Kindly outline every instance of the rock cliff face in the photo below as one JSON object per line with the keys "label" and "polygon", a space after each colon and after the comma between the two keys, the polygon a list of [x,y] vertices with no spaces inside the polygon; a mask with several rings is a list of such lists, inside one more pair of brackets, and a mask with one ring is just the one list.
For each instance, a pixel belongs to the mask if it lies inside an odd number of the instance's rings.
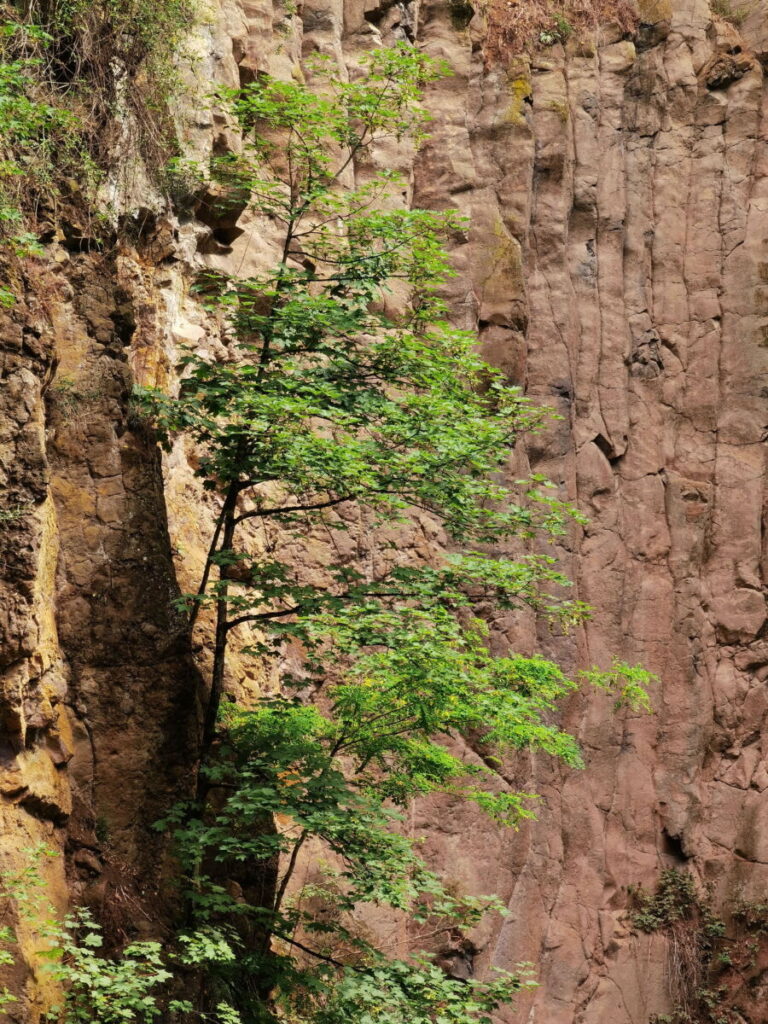
{"label": "rock cliff face", "polygon": [[[415,170],[420,203],[458,203],[473,216],[470,242],[460,250],[456,297],[469,321],[477,320],[490,355],[563,417],[544,442],[529,452],[533,466],[550,475],[592,520],[567,557],[583,598],[596,612],[578,641],[537,641],[572,659],[603,662],[612,651],[643,662],[662,677],[653,720],[615,722],[604,701],[591,699],[573,714],[590,761],[586,773],[564,777],[534,765],[542,821],[525,836],[501,841],[491,857],[485,838],[449,838],[458,863],[470,861],[486,881],[492,872],[513,913],[489,943],[496,963],[541,962],[541,988],[508,1018],[548,1023],[639,1021],[666,1010],[664,944],[654,937],[630,937],[622,921],[628,883],[652,878],[662,865],[686,864],[712,882],[725,909],[743,886],[751,899],[765,889],[765,754],[761,747],[765,705],[764,444],[766,415],[764,318],[765,202],[764,87],[759,34],[766,14],[756,11],[738,34],[698,2],[641,6],[639,31],[632,42],[603,30],[601,45],[545,51],[525,66],[484,71],[465,48],[462,60],[438,7],[423,10],[421,36],[428,46],[451,54],[459,75],[436,96],[437,124],[429,150]],[[752,1019],[767,1020],[765,1006]]]}
{"label": "rock cliff face", "polygon": [[[768,425],[768,113],[763,64],[768,58],[768,6],[751,2],[737,30],[701,0],[640,0],[639,27],[631,37],[609,24],[529,56],[483,59],[484,17],[454,3],[311,0],[294,13],[267,0],[223,0],[200,34],[198,75],[232,85],[261,72],[296,74],[302,54],[318,49],[353,67],[357,52],[405,36],[449,61],[454,73],[431,88],[432,136],[420,154],[380,153],[380,160],[411,167],[414,204],[467,212],[472,227],[453,246],[456,271],[447,295],[458,323],[477,330],[486,357],[561,417],[513,460],[551,477],[591,520],[559,553],[594,618],[574,637],[551,636],[523,617],[497,617],[494,643],[554,655],[568,667],[607,663],[614,654],[659,673],[652,718],[615,714],[604,694],[574,697],[565,722],[585,746],[586,771],[568,773],[537,756],[506,767],[505,778],[541,794],[538,823],[503,835],[468,810],[437,800],[414,809],[412,826],[447,875],[469,890],[498,893],[511,911],[474,935],[478,967],[536,963],[541,984],[498,1020],[544,1024],[641,1024],[672,1009],[666,936],[634,934],[627,920],[629,884],[653,886],[662,867],[685,865],[713,888],[715,907],[727,917],[736,900],[768,897],[767,642],[765,630],[765,432]],[[132,215],[134,241],[102,255],[83,237],[51,243],[48,260],[24,280],[25,304],[6,314],[2,332],[0,644],[3,696],[0,847],[6,867],[21,863],[23,847],[44,841],[67,854],[47,867],[56,901],[75,893],[99,899],[118,934],[129,919],[150,934],[163,877],[149,827],[171,791],[183,787],[194,756],[198,658],[171,603],[177,591],[194,586],[204,554],[209,515],[182,445],[162,460],[129,405],[131,383],[169,380],[180,344],[217,345],[219,336],[188,289],[195,270],[207,264],[246,274],[269,252],[268,233],[246,213],[217,223],[150,212],[151,203]],[[768,1021],[768,971],[759,956],[748,986],[731,985],[745,1024]],[[185,114],[190,150],[200,155],[234,144],[219,116]],[[27,992],[10,1020],[37,1021],[46,984],[19,969],[15,984]],[[231,684],[258,687],[266,678],[263,666],[242,663]],[[309,544],[297,557],[322,559],[322,546]]]}

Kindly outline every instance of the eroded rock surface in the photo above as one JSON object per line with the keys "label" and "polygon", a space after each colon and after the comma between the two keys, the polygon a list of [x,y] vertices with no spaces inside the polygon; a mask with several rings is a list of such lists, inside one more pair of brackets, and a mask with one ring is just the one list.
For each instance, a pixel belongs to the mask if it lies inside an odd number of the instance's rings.
{"label": "eroded rock surface", "polygon": [[[417,200],[427,205],[458,204],[472,215],[473,233],[459,257],[462,274],[453,296],[489,340],[489,353],[563,418],[530,452],[532,468],[548,473],[592,520],[564,557],[595,617],[579,638],[527,640],[567,660],[606,663],[613,651],[657,671],[662,681],[650,721],[612,715],[604,698],[584,698],[571,719],[589,755],[587,772],[564,776],[541,763],[531,766],[543,799],[540,822],[525,835],[499,841],[493,857],[512,915],[489,940],[488,957],[500,965],[526,959],[542,965],[541,988],[508,1016],[508,1020],[642,1023],[650,1014],[668,1012],[664,944],[658,937],[630,936],[624,917],[629,883],[652,880],[662,866],[686,865],[714,885],[725,914],[741,888],[752,898],[765,891],[763,730],[766,706],[764,541],[766,371],[764,262],[766,250],[765,90],[758,46],[712,15],[706,3],[682,2],[645,13],[636,39],[621,39],[605,28],[599,47],[569,42],[513,67],[483,71],[466,49],[461,81],[436,88],[437,127],[424,161],[416,165]],[[436,845],[471,863],[486,862],[487,837],[468,827]],[[451,38],[439,6],[426,5],[421,32],[427,47],[448,52]],[[456,94],[467,96],[466,109],[457,109]]]}

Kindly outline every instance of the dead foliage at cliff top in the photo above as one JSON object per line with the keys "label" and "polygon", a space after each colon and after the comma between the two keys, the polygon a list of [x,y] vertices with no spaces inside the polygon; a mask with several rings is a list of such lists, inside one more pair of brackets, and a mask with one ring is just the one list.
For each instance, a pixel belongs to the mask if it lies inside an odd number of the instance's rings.
{"label": "dead foliage at cliff top", "polygon": [[602,23],[616,22],[625,32],[633,31],[637,24],[637,14],[629,0],[488,0],[483,6],[487,27],[485,50],[488,63],[498,63],[513,55],[564,42],[573,35],[594,34]]}

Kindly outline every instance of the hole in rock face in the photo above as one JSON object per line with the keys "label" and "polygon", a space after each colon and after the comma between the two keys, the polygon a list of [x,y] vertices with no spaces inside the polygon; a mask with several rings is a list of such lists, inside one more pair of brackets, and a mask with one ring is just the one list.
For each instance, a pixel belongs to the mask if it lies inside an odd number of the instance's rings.
{"label": "hole in rock face", "polygon": [[[364,17],[369,23],[381,28],[388,28],[396,35],[413,42],[415,38],[413,27],[413,15],[410,9],[410,0],[383,0],[379,6],[364,12]],[[453,12],[454,0],[451,0],[451,8]],[[460,2],[462,8],[470,6]]]}
{"label": "hole in rock face", "polygon": [[235,226],[228,227],[218,227],[213,229],[213,237],[221,246],[228,246],[244,233],[243,230]]}
{"label": "hole in rock face", "polygon": [[604,435],[598,433],[593,439],[593,442],[612,465],[617,463],[621,459],[621,455],[617,454],[613,445]]}
{"label": "hole in rock face", "polygon": [[475,969],[475,961],[478,951],[477,947],[467,937],[460,937],[448,947],[440,951],[435,958],[435,963],[450,977],[456,980],[467,982],[473,977]]}
{"label": "hole in rock face", "polygon": [[678,864],[683,864],[687,862],[689,858],[684,852],[681,838],[668,832],[666,828],[662,828],[661,839],[661,852]]}
{"label": "hole in rock face", "polygon": [[114,324],[116,337],[121,345],[126,346],[130,344],[136,329],[136,322],[134,318],[132,310],[128,307],[124,307],[111,313],[110,318]]}
{"label": "hole in rock face", "polygon": [[452,23],[457,30],[462,30],[467,27],[475,14],[475,10],[471,3],[465,2],[462,0],[450,0],[449,4]]}
{"label": "hole in rock face", "polygon": [[570,382],[566,380],[552,382],[550,390],[553,395],[564,399],[568,401],[572,401],[574,396],[573,388]]}
{"label": "hole in rock face", "polygon": [[210,235],[198,245],[199,252],[220,252],[219,246],[228,249],[234,241],[244,233],[244,229],[238,226],[238,222],[250,199],[249,194],[235,181],[212,187],[203,194],[195,212],[198,220],[211,229]]}
{"label": "hole in rock face", "polygon": [[83,227],[64,220],[61,225],[64,237],[60,244],[68,251],[74,253],[85,253],[93,251],[102,251],[105,246],[104,239],[92,237],[86,233]]}
{"label": "hole in rock face", "polygon": [[258,73],[252,68],[243,64],[238,64],[238,72],[240,88],[244,88],[258,80]]}

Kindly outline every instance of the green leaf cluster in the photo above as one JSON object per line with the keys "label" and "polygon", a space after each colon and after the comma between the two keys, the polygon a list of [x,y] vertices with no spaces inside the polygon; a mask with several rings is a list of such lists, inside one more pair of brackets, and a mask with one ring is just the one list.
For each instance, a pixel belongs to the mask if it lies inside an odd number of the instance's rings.
{"label": "green leaf cluster", "polygon": [[[401,1024],[406,1020],[411,1024],[465,1024],[470,1021],[480,1024],[491,1024],[493,1012],[510,1001],[520,991],[530,986],[530,982],[524,973],[497,972],[491,981],[485,984],[460,981],[449,977],[439,968],[428,963],[416,964],[396,960],[376,967],[369,972],[348,972],[328,997],[320,1000],[314,1008],[313,1019],[319,1024]],[[289,1015],[285,1018],[291,1022],[300,1020]]]}
{"label": "green leaf cluster", "polygon": [[[201,931],[193,935],[180,937],[174,948],[166,948],[158,941],[133,941],[118,951],[107,952],[101,928],[88,907],[80,907],[60,921],[46,894],[46,885],[41,869],[44,862],[57,856],[45,843],[22,851],[26,858],[24,867],[16,873],[4,872],[0,878],[0,894],[4,899],[3,915],[24,922],[40,944],[35,955],[36,965],[61,983],[62,1002],[49,1008],[43,1019],[49,1024],[149,1024],[165,1018],[166,1012],[211,1024],[243,1024],[233,1008],[223,1002],[210,1014],[197,1014],[188,1001],[169,998],[168,984],[179,970],[199,962],[207,956],[223,957],[230,947],[215,930]],[[18,957],[16,935],[13,927],[6,925],[0,927],[0,967],[16,964]],[[0,992],[0,1009],[19,1000],[4,987]]]}
{"label": "green leaf cluster", "polygon": [[631,917],[632,924],[640,930],[649,933],[667,928],[676,922],[690,918],[699,907],[699,898],[695,880],[690,873],[673,869],[665,869],[661,874],[655,893],[650,893],[641,886],[633,889],[631,894],[636,905]]}
{"label": "green leaf cluster", "polygon": [[670,991],[675,1005],[670,1014],[652,1014],[648,1020],[653,1024],[734,1024],[742,1019],[743,1000],[754,988],[764,950],[766,901],[748,903],[740,895],[726,910],[725,920],[715,910],[714,885],[699,886],[691,874],[683,870],[667,869],[662,872],[654,891],[650,893],[641,886],[630,888],[631,905],[630,920],[634,927],[645,932],[663,932],[670,941]]}
{"label": "green leaf cluster", "polygon": [[[151,171],[177,147],[176,131],[168,112],[168,99],[182,88],[179,68],[184,52],[183,41],[202,15],[196,0],[57,0],[51,3],[28,3],[23,0],[0,1],[0,248],[16,259],[43,254],[37,235],[30,230],[40,218],[55,222],[63,202],[77,209],[77,214],[95,222],[96,194],[114,135],[112,127],[116,113],[127,106],[138,127],[139,147]],[[16,302],[12,287],[1,286],[0,307],[10,307]]]}
{"label": "green leaf cluster", "polygon": [[129,1022],[150,1024],[160,1018],[162,1012],[155,990],[173,977],[164,962],[161,943],[151,941],[130,943],[116,959],[102,955],[103,940],[100,929],[89,910],[82,908],[66,918],[59,931],[59,947],[51,953],[50,972],[65,985],[66,998],[62,1004],[51,1009],[46,1018],[52,1024],[118,1024]]}

